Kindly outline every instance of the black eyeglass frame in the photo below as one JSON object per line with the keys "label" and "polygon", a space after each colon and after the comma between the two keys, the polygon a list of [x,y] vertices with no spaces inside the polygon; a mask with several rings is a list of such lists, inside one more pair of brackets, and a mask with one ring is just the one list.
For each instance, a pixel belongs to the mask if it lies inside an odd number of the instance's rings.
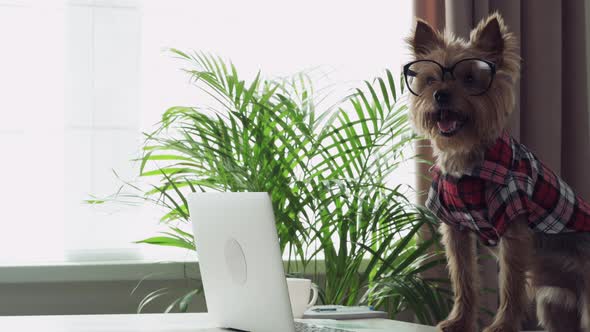
{"label": "black eyeglass frame", "polygon": [[480,96],[486,93],[490,88],[495,77],[496,71],[496,64],[490,61],[478,58],[467,58],[456,62],[450,67],[445,67],[439,63],[433,60],[425,59],[413,61],[403,66],[404,79],[409,91],[416,96],[421,96],[413,91],[412,90],[408,81],[408,74],[410,66],[416,63],[421,62],[430,62],[436,64],[441,70],[442,75],[441,78],[441,82],[444,82],[445,74],[448,72],[454,80],[455,79],[454,70],[457,65],[463,62],[473,60],[477,60],[485,63],[490,66],[491,72],[491,76],[490,81],[487,87],[480,93],[471,95],[472,96]]}

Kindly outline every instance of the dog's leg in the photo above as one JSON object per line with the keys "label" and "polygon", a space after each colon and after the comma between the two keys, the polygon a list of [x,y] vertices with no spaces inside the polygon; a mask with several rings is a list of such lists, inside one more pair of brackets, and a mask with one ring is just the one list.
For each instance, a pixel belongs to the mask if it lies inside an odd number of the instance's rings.
{"label": "dog's leg", "polygon": [[537,306],[537,315],[542,326],[549,332],[560,332],[564,331],[573,332],[581,332],[580,321],[580,315],[577,298],[576,294],[571,290],[565,288],[544,286],[538,288],[536,296]]}
{"label": "dog's leg", "polygon": [[531,272],[533,287],[536,292],[537,316],[542,326],[549,332],[556,332],[567,331],[578,332],[582,331],[582,325],[588,325],[588,291],[589,265],[586,258],[588,253],[585,235],[570,235],[566,238],[559,236],[547,236],[541,237],[533,261]]}
{"label": "dog's leg", "polygon": [[584,332],[590,332],[590,283],[589,285],[590,280],[585,280],[585,287],[583,291],[581,302],[580,318],[582,327]]}
{"label": "dog's leg", "polygon": [[500,302],[499,307],[493,322],[490,326],[483,330],[485,332],[514,332],[519,331],[526,311],[528,299],[526,288],[526,272],[530,266],[530,262],[533,246],[533,232],[528,228],[526,219],[520,218],[511,222],[512,224],[502,237],[499,246],[499,251],[498,256],[500,268],[499,279]]}
{"label": "dog's leg", "polygon": [[[586,257],[590,256],[590,251],[588,247],[588,241],[584,241],[585,245],[581,245],[582,249],[580,255],[583,261],[582,265],[583,287],[579,294],[580,312],[581,327],[584,332],[590,332],[590,262],[587,261]],[[579,243],[583,241],[578,241]]]}
{"label": "dog's leg", "polygon": [[[580,277],[575,270],[560,269],[568,263],[555,262],[555,258],[551,257],[544,262],[537,263],[534,270],[534,279],[536,292],[537,314],[540,324],[549,332],[559,332],[563,331],[580,332],[582,313],[580,309],[585,307],[583,292],[584,290],[580,283]],[[557,257],[564,262],[568,261],[569,257]]]}
{"label": "dog's leg", "polygon": [[590,269],[585,265],[584,274],[584,287],[581,293],[579,302],[581,306],[580,311],[580,316],[581,326],[585,332],[590,332]]}
{"label": "dog's leg", "polygon": [[442,234],[442,240],[445,250],[448,262],[448,266],[454,293],[454,305],[452,310],[447,319],[438,324],[439,331],[452,332],[476,332],[476,326],[478,303],[479,277],[477,269],[476,250],[474,235],[469,232],[461,231],[454,227],[442,224],[440,230]]}

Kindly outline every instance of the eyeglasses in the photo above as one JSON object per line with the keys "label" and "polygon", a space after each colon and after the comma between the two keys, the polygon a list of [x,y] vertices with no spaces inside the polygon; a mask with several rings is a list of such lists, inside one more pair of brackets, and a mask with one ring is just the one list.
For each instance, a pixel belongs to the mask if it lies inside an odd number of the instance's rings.
{"label": "eyeglasses", "polygon": [[403,68],[404,75],[406,84],[412,94],[419,96],[431,89],[432,91],[436,91],[443,81],[444,83],[446,73],[449,73],[452,81],[459,85],[468,95],[475,96],[484,94],[490,87],[496,72],[496,67],[494,63],[482,59],[474,58],[469,58],[458,61],[450,67],[445,67],[433,60],[419,60],[408,63]]}

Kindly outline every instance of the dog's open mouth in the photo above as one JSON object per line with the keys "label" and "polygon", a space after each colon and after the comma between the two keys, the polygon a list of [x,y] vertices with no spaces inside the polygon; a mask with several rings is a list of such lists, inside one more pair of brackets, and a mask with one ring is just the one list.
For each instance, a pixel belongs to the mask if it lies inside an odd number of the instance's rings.
{"label": "dog's open mouth", "polygon": [[456,134],[463,126],[466,120],[464,116],[457,112],[452,110],[446,109],[439,109],[436,113],[436,121],[438,129],[440,134],[446,137],[450,137]]}

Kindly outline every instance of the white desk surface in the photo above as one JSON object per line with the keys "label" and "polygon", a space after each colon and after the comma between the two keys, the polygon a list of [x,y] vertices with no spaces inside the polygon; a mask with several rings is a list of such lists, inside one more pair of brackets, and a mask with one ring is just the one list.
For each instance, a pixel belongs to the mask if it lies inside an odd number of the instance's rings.
{"label": "white desk surface", "polygon": [[[185,313],[187,314],[152,314],[130,315],[83,315],[61,316],[0,316],[0,331],[32,331],[55,332],[132,332],[138,331],[157,332],[187,332],[191,331],[224,332],[228,331],[215,328],[209,321],[206,314]],[[353,321],[305,320],[312,322],[320,322],[326,326],[339,327],[361,332],[381,332],[385,331],[408,332],[434,332],[435,328],[401,322],[382,319],[373,319],[364,321]]]}

